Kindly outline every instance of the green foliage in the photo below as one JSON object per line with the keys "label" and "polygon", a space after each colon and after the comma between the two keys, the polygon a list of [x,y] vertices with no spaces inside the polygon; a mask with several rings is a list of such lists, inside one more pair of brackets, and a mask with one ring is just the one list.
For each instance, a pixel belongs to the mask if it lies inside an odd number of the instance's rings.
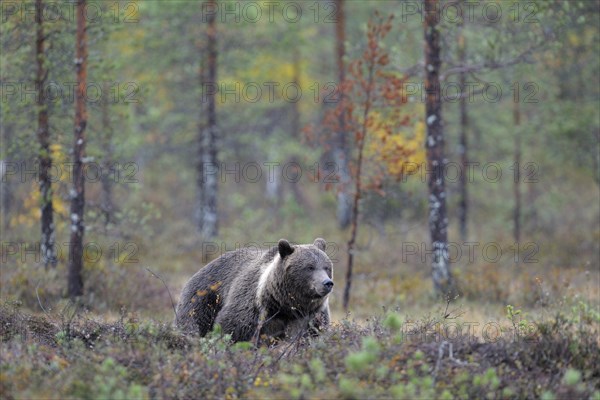
{"label": "green foliage", "polygon": [[541,399],[544,400],[555,400],[556,398],[556,397],[552,392],[548,391],[544,391],[542,394]]}
{"label": "green foliage", "polygon": [[520,309],[516,309],[511,305],[506,305],[506,311],[507,317],[512,324],[513,332],[516,338],[522,340],[529,337],[533,332],[534,326],[527,320]]}
{"label": "green foliage", "polygon": [[77,386],[73,393],[75,396],[83,398],[93,398],[130,399],[145,399],[149,398],[147,389],[140,385],[135,383],[128,383],[126,379],[127,377],[127,369],[123,366],[118,364],[110,357],[106,357],[98,369],[97,374],[94,376],[93,383],[89,386],[82,383]]}
{"label": "green foliage", "polygon": [[345,361],[346,366],[349,371],[359,373],[372,368],[374,362],[376,361],[381,350],[377,339],[373,337],[365,337],[362,342],[361,351],[349,354],[346,358]]}
{"label": "green foliage", "polygon": [[398,314],[394,313],[388,313],[383,321],[383,326],[384,326],[390,330],[391,332],[395,332],[399,331],[402,326],[402,319]]}
{"label": "green foliage", "polygon": [[563,381],[566,385],[573,386],[580,382],[581,378],[581,372],[578,371],[570,368],[565,371],[565,373],[563,377]]}
{"label": "green foliage", "polygon": [[[483,343],[466,338],[454,339],[453,360],[439,352],[441,344],[433,335],[430,339],[408,334],[405,340],[397,342],[393,333],[377,319],[365,325],[348,320],[325,331],[320,337],[256,348],[248,342],[233,344],[218,328],[204,338],[182,336],[169,325],[152,322],[135,322],[135,317],[125,315],[117,322],[105,323],[78,313],[70,317],[68,326],[61,326],[61,316],[53,314],[40,318],[22,313],[14,304],[4,303],[0,308],[0,387],[7,396],[37,398],[50,391],[60,397],[95,398],[199,397],[206,398],[390,398],[481,398],[536,397],[551,398],[596,397],[599,378],[595,372],[600,352],[596,340],[598,322],[580,320],[581,330],[565,329],[564,323],[575,324],[573,320],[555,320],[555,326],[542,333],[536,342],[505,340]],[[543,386],[530,384],[548,375],[563,376]],[[513,307],[511,315],[519,315]],[[419,324],[428,325],[427,319]]]}

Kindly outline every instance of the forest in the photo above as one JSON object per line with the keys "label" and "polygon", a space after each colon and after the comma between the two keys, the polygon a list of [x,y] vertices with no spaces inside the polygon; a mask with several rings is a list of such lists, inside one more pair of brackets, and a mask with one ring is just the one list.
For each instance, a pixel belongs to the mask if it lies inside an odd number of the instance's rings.
{"label": "forest", "polygon": [[[0,4],[0,396],[4,399],[76,398],[81,399],[380,399],[527,398],[600,400],[600,4],[595,0],[246,0],[3,0]],[[204,336],[182,331],[174,322],[185,284],[201,267],[231,251],[247,248],[260,252],[282,245],[282,238],[295,245],[325,242],[324,252],[333,265],[333,290],[327,296],[332,321],[316,334],[302,333],[262,342],[237,340],[218,323]],[[255,278],[261,294],[265,272]]]}

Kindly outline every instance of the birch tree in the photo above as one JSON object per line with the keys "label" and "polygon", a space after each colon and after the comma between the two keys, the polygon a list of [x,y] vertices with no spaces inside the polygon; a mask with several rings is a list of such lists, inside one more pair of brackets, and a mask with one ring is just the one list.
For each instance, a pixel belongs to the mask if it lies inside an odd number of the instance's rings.
{"label": "birch tree", "polygon": [[445,295],[453,291],[453,281],[449,259],[447,235],[448,220],[447,215],[445,182],[444,169],[447,162],[444,153],[444,133],[443,129],[440,78],[441,64],[440,33],[438,25],[439,21],[439,0],[425,0],[424,5],[425,71],[426,113],[425,117],[427,129],[426,144],[428,196],[429,209],[428,222],[433,251],[432,270],[432,276],[435,290]]}
{"label": "birch tree", "polygon": [[70,212],[71,232],[69,250],[68,281],[68,292],[70,297],[74,298],[83,294],[83,279],[82,275],[83,263],[83,241],[85,229],[84,221],[85,195],[85,181],[84,176],[85,148],[86,144],[85,131],[87,122],[86,95],[87,71],[87,55],[88,57],[86,30],[86,17],[85,12],[86,0],[78,0],[76,4],[76,18],[77,22],[76,35],[76,52],[75,63],[77,88],[75,94],[75,113],[73,155],[73,171],[72,175],[73,185],[71,191],[71,203]]}
{"label": "birch tree", "polygon": [[39,171],[41,226],[41,234],[40,249],[42,261],[46,268],[50,266],[55,267],[57,262],[55,248],[55,228],[53,210],[53,193],[50,172],[52,165],[52,160],[50,146],[50,131],[48,105],[46,100],[45,91],[48,75],[48,64],[46,54],[46,35],[44,31],[43,10],[44,5],[43,0],[36,0],[35,6],[36,36],[36,80],[35,85],[37,93],[36,99],[37,107],[37,136],[40,148],[38,153]]}

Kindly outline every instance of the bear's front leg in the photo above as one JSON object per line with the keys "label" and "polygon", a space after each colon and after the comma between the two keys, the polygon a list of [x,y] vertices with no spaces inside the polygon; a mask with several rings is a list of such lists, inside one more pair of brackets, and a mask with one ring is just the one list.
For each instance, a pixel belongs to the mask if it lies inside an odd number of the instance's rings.
{"label": "bear's front leg", "polygon": [[288,323],[286,329],[286,336],[288,340],[294,341],[306,335],[309,331],[311,318],[307,316],[305,317],[299,318]]}
{"label": "bear's front leg", "polygon": [[257,346],[263,343],[265,339],[269,345],[278,339],[282,339],[285,335],[285,323],[275,315],[269,315],[266,310],[261,310],[259,313],[259,317],[257,326],[253,336],[252,342]]}
{"label": "bear's front leg", "polygon": [[259,315],[259,310],[255,307],[245,307],[241,310],[240,307],[233,307],[225,305],[218,315],[215,322],[221,325],[222,332],[226,334],[230,334],[234,342],[245,341],[251,341],[258,327]]}
{"label": "bear's front leg", "polygon": [[318,311],[314,317],[310,322],[309,330],[311,335],[316,336],[324,329],[330,324],[330,313],[329,308],[328,301],[327,299],[322,308]]}

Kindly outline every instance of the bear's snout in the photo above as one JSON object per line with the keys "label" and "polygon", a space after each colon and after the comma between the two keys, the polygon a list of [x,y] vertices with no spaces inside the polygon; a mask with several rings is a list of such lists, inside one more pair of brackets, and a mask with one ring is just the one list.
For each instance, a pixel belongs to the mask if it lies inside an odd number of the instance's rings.
{"label": "bear's snout", "polygon": [[328,278],[329,279],[324,280],[322,283],[328,293],[329,292],[333,289],[334,284],[332,280]]}

